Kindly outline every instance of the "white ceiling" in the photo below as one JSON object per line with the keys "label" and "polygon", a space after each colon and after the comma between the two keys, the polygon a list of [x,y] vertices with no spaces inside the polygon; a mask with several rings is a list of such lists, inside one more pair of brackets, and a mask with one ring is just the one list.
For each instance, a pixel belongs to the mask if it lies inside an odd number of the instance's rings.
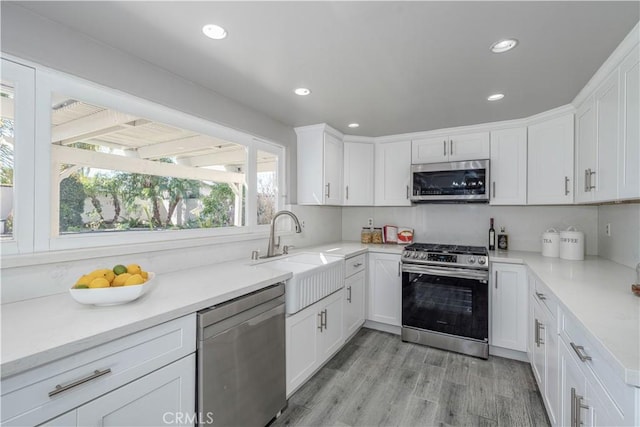
{"label": "white ceiling", "polygon": [[[570,102],[640,18],[640,2],[299,2],[62,2],[19,2],[26,8],[236,100],[286,124],[296,126],[325,122],[346,133],[377,136],[526,117]],[[501,55],[490,53],[489,45],[503,37],[515,37],[521,42],[515,50]],[[204,38],[201,27],[209,22],[225,26],[230,36],[221,42]],[[313,91],[309,97],[297,97],[291,90],[304,85]],[[499,91],[506,95],[503,101],[489,103],[485,97]],[[362,126],[355,131],[347,128],[349,122],[359,122]]]}

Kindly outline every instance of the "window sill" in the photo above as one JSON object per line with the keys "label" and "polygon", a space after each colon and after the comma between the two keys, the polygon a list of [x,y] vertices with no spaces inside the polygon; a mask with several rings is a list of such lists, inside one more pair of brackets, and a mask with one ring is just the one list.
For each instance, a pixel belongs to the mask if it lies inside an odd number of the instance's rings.
{"label": "window sill", "polygon": [[249,233],[223,235],[174,240],[127,244],[126,246],[118,245],[98,247],[61,250],[26,254],[2,256],[1,269],[30,266],[91,259],[127,254],[145,253],[157,251],[191,248],[221,244],[255,240],[260,240],[260,244],[266,245],[270,233],[266,230]]}

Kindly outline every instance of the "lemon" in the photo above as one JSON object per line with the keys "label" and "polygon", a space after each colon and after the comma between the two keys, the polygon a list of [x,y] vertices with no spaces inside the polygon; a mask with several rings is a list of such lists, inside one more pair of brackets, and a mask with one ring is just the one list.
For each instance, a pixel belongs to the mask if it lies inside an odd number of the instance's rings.
{"label": "lemon", "polygon": [[77,289],[78,285],[86,285],[88,286],[93,279],[95,277],[93,277],[89,275],[84,275],[80,277],[75,284],[77,286],[75,286]]}
{"label": "lemon", "polygon": [[127,272],[131,274],[140,274],[140,273],[142,270],[140,265],[136,264],[130,264],[125,268],[127,268]]}
{"label": "lemon", "polygon": [[117,265],[113,267],[113,271],[115,274],[116,275],[120,275],[128,272],[127,267],[123,265]]}
{"label": "lemon", "polygon": [[144,271],[141,271],[140,274],[145,281],[148,279],[148,272]]}
{"label": "lemon", "polygon": [[106,278],[106,274],[111,270],[105,269],[97,269],[88,274],[88,276],[90,276],[94,278]]}
{"label": "lemon", "polygon": [[124,274],[117,275],[113,281],[111,285],[114,286],[123,286],[128,278],[132,275],[128,273],[122,273]]}
{"label": "lemon", "polygon": [[126,286],[143,284],[145,281],[140,274],[134,274],[127,278],[124,284]]}
{"label": "lemon", "polygon": [[110,282],[108,283],[112,283],[114,279],[116,276],[114,272],[110,270],[107,270],[105,273],[105,278]]}
{"label": "lemon", "polygon": [[98,277],[99,278],[94,278],[88,286],[90,287],[88,288],[105,288],[110,286],[109,282],[106,278]]}

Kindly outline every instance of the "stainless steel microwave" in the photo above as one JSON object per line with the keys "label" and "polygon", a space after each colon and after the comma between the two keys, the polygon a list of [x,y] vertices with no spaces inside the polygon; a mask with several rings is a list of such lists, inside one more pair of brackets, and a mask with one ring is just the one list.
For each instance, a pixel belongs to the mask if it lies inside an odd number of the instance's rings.
{"label": "stainless steel microwave", "polygon": [[487,203],[489,199],[490,178],[489,169],[489,159],[481,160],[424,164],[413,164],[411,171],[411,201],[418,203],[432,202],[436,203],[451,202],[468,202]]}

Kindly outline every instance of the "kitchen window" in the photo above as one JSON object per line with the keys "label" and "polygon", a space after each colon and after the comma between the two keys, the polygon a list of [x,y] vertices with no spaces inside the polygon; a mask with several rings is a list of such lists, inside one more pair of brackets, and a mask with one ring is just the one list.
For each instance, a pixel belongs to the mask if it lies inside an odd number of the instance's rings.
{"label": "kitchen window", "polygon": [[190,229],[244,226],[247,147],[217,138],[156,122],[137,116],[94,105],[54,93],[52,111],[52,178],[53,221],[58,223],[53,229],[60,235],[76,233],[96,233]]}
{"label": "kitchen window", "polygon": [[[282,146],[166,107],[60,73],[42,69],[23,68],[31,72],[30,95],[19,91],[20,87],[6,70],[19,65],[2,59],[2,217],[10,199],[14,199],[9,226],[2,235],[3,253],[20,253],[156,242],[252,233],[266,231],[274,213],[282,207],[285,151]],[[25,130],[23,138],[30,132],[31,144],[25,144],[20,155],[18,133],[18,100],[21,93],[31,102],[31,110],[22,114]],[[31,247],[16,245],[20,223],[24,226],[25,240]],[[16,98],[15,121],[9,103]],[[10,180],[14,168],[16,177]]]}

